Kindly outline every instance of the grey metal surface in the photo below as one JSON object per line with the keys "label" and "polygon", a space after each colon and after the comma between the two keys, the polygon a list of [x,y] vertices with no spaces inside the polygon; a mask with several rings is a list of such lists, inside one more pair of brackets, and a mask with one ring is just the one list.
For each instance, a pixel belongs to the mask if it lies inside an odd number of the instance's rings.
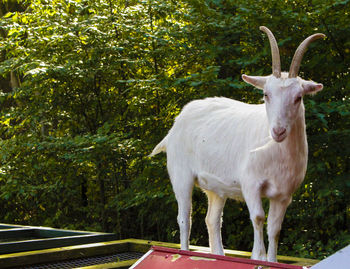
{"label": "grey metal surface", "polygon": [[350,268],[350,245],[348,245],[348,246],[340,250],[334,254],[318,263],[310,268],[311,269],[346,269]]}

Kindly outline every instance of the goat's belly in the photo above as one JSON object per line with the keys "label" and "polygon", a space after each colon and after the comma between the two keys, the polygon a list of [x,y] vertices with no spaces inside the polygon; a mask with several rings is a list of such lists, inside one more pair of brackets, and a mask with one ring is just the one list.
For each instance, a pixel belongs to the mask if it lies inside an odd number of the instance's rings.
{"label": "goat's belly", "polygon": [[201,172],[197,177],[197,184],[201,189],[213,192],[223,198],[231,198],[237,200],[243,200],[243,197],[240,184],[238,180],[233,180],[229,182],[226,182],[222,180],[218,177],[212,174],[205,172]]}

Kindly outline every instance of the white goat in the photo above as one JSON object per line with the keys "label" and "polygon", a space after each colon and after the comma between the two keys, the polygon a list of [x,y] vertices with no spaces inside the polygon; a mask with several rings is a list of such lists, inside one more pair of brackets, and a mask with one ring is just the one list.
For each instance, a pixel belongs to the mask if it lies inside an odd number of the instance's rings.
{"label": "white goat", "polygon": [[[252,76],[242,75],[243,81],[263,90],[265,103],[257,105],[247,104],[226,98],[210,98],[192,101],[184,107],[167,135],[155,148],[150,156],[166,150],[168,171],[178,204],[178,222],[180,230],[181,249],[188,250],[191,223],[192,191],[194,185],[199,186],[208,196],[208,211],[205,219],[209,235],[209,243],[212,253],[224,255],[221,234],[222,214],[226,198],[244,199],[248,207],[254,230],[254,243],[252,253],[252,259],[276,261],[278,238],[285,212],[291,201],[292,195],[304,179],[307,165],[308,149],[306,135],[304,104],[301,98],[306,94],[313,94],[323,89],[323,85],[310,81],[306,81],[297,76],[302,58],[309,44],[316,39],[326,37],[322,34],[315,34],[307,38],[301,43],[296,51],[288,73],[281,73],[279,50],[277,43],[271,31],[263,26],[259,28],[267,34],[271,46],[273,74],[268,76]],[[263,239],[263,228],[265,217],[261,199],[264,196],[270,200],[267,229],[269,244],[267,257]]]}

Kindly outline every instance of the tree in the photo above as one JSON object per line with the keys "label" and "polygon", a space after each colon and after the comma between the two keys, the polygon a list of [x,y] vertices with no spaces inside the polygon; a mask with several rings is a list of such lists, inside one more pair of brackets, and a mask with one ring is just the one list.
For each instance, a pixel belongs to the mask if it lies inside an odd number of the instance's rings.
{"label": "tree", "polygon": [[[1,82],[0,145],[1,166],[0,181],[0,220],[6,222],[116,232],[121,238],[136,237],[178,242],[175,201],[165,168],[165,156],[160,156],[150,160],[147,156],[169,129],[183,105],[194,99],[218,95],[225,96],[251,103],[261,102],[261,93],[246,86],[240,79],[242,73],[265,75],[271,72],[270,49],[266,38],[257,28],[264,24],[274,31],[281,48],[282,69],[288,70],[290,61],[295,49],[305,37],[317,31],[325,33],[328,39],[313,44],[303,59],[300,75],[306,79],[312,78],[326,86],[321,94],[305,100],[310,153],[308,175],[288,211],[282,231],[280,252],[289,255],[320,258],[350,243],[348,228],[350,214],[349,147],[349,30],[346,13],[349,8],[349,1],[274,1],[190,0],[176,1],[170,0],[142,1],[88,0],[66,1],[36,0],[17,2],[8,0],[1,2],[0,72],[3,78]],[[223,231],[224,243],[227,247],[245,250],[251,249],[251,226],[245,205],[230,200],[225,209]],[[192,243],[207,245],[204,221],[206,202],[204,195],[197,189],[194,193],[193,223],[198,228],[192,231]]]}

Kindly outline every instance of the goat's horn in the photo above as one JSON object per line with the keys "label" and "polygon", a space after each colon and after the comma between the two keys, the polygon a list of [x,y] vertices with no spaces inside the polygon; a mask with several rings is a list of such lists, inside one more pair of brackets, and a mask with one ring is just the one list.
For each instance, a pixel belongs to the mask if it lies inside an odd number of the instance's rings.
{"label": "goat's horn", "polygon": [[305,39],[299,46],[295,52],[290,68],[288,77],[290,78],[294,78],[297,77],[302,59],[305,52],[310,43],[318,39],[326,37],[325,36],[325,35],[321,33],[316,33],[318,34],[314,34]]}
{"label": "goat's horn", "polygon": [[268,28],[264,26],[260,26],[260,30],[266,33],[269,39],[271,49],[272,59],[272,72],[275,77],[280,78],[281,76],[281,67],[279,50],[276,39],[275,38],[273,34]]}

